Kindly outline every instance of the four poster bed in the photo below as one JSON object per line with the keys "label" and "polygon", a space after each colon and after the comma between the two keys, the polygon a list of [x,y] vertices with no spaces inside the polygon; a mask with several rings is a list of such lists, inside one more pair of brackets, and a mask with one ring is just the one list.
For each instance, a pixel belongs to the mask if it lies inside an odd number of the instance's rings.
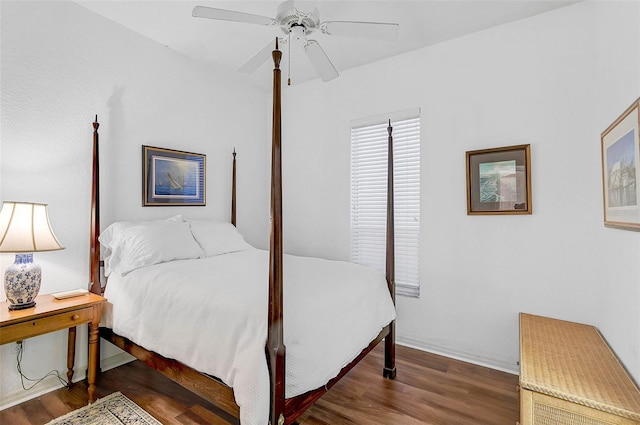
{"label": "four poster bed", "polygon": [[[109,300],[99,335],[230,414],[239,417],[243,425],[290,424],[384,339],[385,343],[384,378],[395,378],[395,320],[392,139],[389,122],[389,144],[386,275],[355,264],[283,255],[282,244],[281,111],[280,52],[276,41],[274,59],[270,246],[268,252],[249,247],[235,232],[236,216],[236,156],[233,152],[232,208],[230,225],[195,222],[188,223],[180,216],[152,224],[114,223],[100,235],[98,121],[94,122],[93,182],[91,212],[90,291],[104,295]],[[122,267],[128,260],[124,253],[133,240],[161,235],[171,237],[172,246],[180,245],[179,238],[170,232],[188,228],[202,248],[202,255],[175,257],[178,261],[160,261],[147,267]],[[234,247],[211,252],[225,238],[234,240]],[[104,288],[100,278],[101,266],[112,271]],[[107,258],[100,260],[100,242],[107,248]],[[201,232],[212,228],[218,229],[214,236]],[[212,310],[220,310],[223,316],[214,316]],[[268,294],[266,283],[267,272],[269,276]],[[257,286],[244,282],[257,281]]]}

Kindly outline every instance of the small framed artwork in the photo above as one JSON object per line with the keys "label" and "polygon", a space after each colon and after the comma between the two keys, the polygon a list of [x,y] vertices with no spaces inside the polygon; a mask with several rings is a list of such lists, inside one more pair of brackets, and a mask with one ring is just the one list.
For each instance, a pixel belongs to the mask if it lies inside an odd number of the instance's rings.
{"label": "small framed artwork", "polygon": [[143,206],[206,206],[206,197],[205,193],[206,183],[206,155],[142,145],[143,173]]}
{"label": "small framed artwork", "polygon": [[471,151],[466,151],[467,203],[467,215],[476,215],[532,214],[531,178],[530,161],[530,144]]}
{"label": "small framed artwork", "polygon": [[638,99],[601,134],[601,144],[604,216],[604,225],[608,227],[640,231],[640,189],[638,183],[640,156],[639,128],[640,124],[640,99]]}

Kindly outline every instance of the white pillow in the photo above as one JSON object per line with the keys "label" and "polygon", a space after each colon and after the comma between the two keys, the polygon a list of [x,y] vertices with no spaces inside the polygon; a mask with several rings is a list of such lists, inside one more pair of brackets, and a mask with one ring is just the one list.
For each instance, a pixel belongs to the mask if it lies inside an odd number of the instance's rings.
{"label": "white pillow", "polygon": [[189,224],[185,222],[171,222],[165,221],[151,224],[141,224],[128,227],[121,231],[110,243],[111,257],[109,262],[110,269],[114,272],[124,275],[136,269],[151,265],[174,260],[199,258],[203,256],[203,252],[191,233],[189,229]]}
{"label": "white pillow", "polygon": [[190,221],[191,231],[196,240],[203,250],[206,257],[216,256],[222,254],[251,249],[254,248],[244,240],[244,238],[232,224],[227,222],[220,222],[204,220],[194,220]]}
{"label": "white pillow", "polygon": [[101,244],[106,248],[102,254],[104,261],[104,270],[105,276],[109,276],[114,268],[118,268],[118,263],[119,259],[113,257],[112,252],[112,242],[121,235],[123,231],[131,227],[140,225],[153,226],[168,222],[184,222],[186,221],[182,215],[176,215],[166,219],[159,220],[139,221],[129,221],[115,222],[108,226],[100,235],[98,239]]}
{"label": "white pillow", "polygon": [[99,239],[100,243],[109,249],[112,241],[127,228],[138,225],[152,225],[167,222],[184,222],[186,221],[182,215],[176,215],[166,219],[160,220],[138,221],[128,221],[115,222],[110,225],[100,234]]}

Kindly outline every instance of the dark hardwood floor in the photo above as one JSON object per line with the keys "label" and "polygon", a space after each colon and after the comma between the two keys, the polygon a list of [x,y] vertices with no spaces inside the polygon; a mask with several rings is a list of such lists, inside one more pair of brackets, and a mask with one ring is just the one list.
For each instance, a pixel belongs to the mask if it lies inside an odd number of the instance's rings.
{"label": "dark hardwood floor", "polygon": [[[381,346],[377,348],[312,407],[299,418],[298,425],[513,425],[518,421],[517,376],[404,347],[397,346],[397,377],[393,382],[382,378],[383,353]],[[164,424],[211,424],[218,425],[239,424],[238,420],[223,410],[191,393],[140,362],[133,362],[103,373],[99,378],[96,393],[99,398],[118,390],[142,407]],[[39,425],[87,404],[86,385],[78,382],[71,390],[60,389],[0,412],[0,425]]]}

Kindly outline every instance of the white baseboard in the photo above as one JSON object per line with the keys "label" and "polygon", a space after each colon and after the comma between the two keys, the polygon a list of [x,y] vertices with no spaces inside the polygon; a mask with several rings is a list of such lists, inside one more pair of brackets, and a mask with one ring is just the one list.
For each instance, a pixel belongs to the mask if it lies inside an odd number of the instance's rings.
{"label": "white baseboard", "polygon": [[[397,344],[466,362],[516,375],[520,373],[516,364],[512,365],[506,362],[469,353],[438,346],[408,337],[397,336]],[[56,377],[48,377],[41,382],[35,387],[29,390],[23,390],[8,394],[0,397],[0,411],[24,402],[60,388],[63,386]],[[122,352],[101,360],[101,367],[102,371],[109,370],[135,360],[134,357],[125,352]],[[86,375],[86,365],[76,367],[74,383],[84,379]]]}
{"label": "white baseboard", "polygon": [[[51,376],[46,378],[34,387],[28,390],[21,390],[4,395],[0,399],[0,411],[38,397],[45,394],[63,387],[63,385],[56,376]],[[136,359],[125,352],[122,352],[108,358],[101,360],[101,366],[102,372],[130,362]],[[74,373],[74,377],[73,382],[77,382],[86,378],[86,365],[75,366]],[[66,369],[59,374],[66,380]]]}
{"label": "white baseboard", "polygon": [[134,357],[123,351],[110,357],[101,360],[101,370],[106,371],[125,364],[130,362],[136,360]]}
{"label": "white baseboard", "polygon": [[[22,390],[4,395],[0,399],[0,411],[5,409],[35,398],[39,396],[63,387],[63,386],[56,376],[51,376],[46,378],[35,387],[29,390]],[[64,371],[60,376],[66,376]],[[77,378],[82,380],[85,376]]]}
{"label": "white baseboard", "polygon": [[397,335],[396,340],[396,344],[443,356],[497,370],[516,375],[520,374],[518,364],[511,364],[502,360],[481,356],[471,353],[461,351],[426,343],[416,339]]}

